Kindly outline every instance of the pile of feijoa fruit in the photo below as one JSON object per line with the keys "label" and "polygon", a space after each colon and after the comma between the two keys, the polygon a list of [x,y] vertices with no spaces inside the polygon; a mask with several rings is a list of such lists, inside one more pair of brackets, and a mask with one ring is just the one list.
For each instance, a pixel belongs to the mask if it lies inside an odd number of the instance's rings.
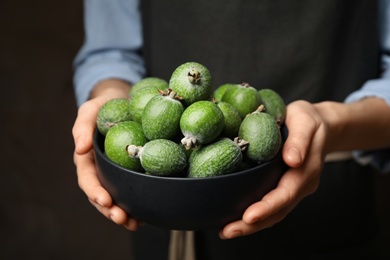
{"label": "pile of feijoa fruit", "polygon": [[286,107],[280,95],[272,89],[256,89],[247,83],[227,83],[214,88],[211,73],[204,65],[196,62],[185,62],[174,70],[169,81],[155,77],[147,77],[133,85],[128,98],[111,99],[100,108],[97,118],[97,128],[104,137],[104,148],[106,156],[114,163],[131,170],[157,176],[179,176],[192,178],[218,176],[250,168],[273,159],[282,147],[280,127],[285,121]]}

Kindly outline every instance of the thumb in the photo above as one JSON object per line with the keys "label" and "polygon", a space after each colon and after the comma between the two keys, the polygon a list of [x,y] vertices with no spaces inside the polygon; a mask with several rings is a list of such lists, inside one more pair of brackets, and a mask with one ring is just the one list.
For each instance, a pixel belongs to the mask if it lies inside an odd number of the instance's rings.
{"label": "thumb", "polygon": [[284,144],[282,154],[283,152],[283,159],[287,165],[293,168],[301,166],[305,160],[306,155],[311,145],[312,140],[315,133],[315,123],[312,116],[310,112],[311,104],[307,102],[303,101],[297,101],[290,104],[287,108],[286,120],[285,123],[288,130],[288,136]]}
{"label": "thumb", "polygon": [[99,107],[92,102],[88,101],[82,105],[79,109],[78,114],[73,127],[72,132],[75,144],[75,152],[78,154],[84,154],[92,149],[93,135],[94,130],[96,127],[96,119]]}

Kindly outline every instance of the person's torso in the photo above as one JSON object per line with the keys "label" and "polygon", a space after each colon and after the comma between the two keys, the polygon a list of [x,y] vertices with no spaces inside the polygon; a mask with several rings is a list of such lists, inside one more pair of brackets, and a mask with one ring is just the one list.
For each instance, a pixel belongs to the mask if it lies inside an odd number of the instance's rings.
{"label": "person's torso", "polygon": [[[184,62],[195,61],[203,64],[210,70],[215,88],[224,83],[237,83],[246,82],[257,88],[272,88],[279,92],[287,103],[299,99],[317,102],[324,100],[342,101],[351,92],[361,87],[364,82],[379,75],[379,55],[377,21],[377,2],[370,0],[329,0],[323,1],[303,0],[299,1],[279,0],[235,0],[231,1],[211,0],[184,1],[180,0],[141,0],[144,35],[144,53],[148,75],[161,77],[168,80],[175,68]],[[364,168],[351,161],[341,163],[332,163],[325,166],[320,186],[317,192],[305,200],[281,223],[256,235],[235,240],[235,242],[218,240],[216,235],[199,234],[204,244],[198,241],[200,247],[211,249],[206,243],[213,243],[218,253],[224,252],[221,259],[234,259],[236,250],[247,250],[246,245],[255,241],[262,241],[265,251],[289,245],[305,247],[313,251],[340,246],[360,240],[373,232],[372,219],[372,196],[370,184],[371,177]]]}
{"label": "person's torso", "polygon": [[208,67],[213,77],[215,87],[225,83],[236,83],[247,82],[256,88],[272,88],[280,92],[287,103],[297,99],[303,99],[315,102],[323,100],[333,100],[342,101],[347,94],[360,87],[366,80],[376,77],[379,72],[378,62],[379,58],[376,14],[377,10],[376,1],[366,0],[355,1],[341,0],[314,1],[310,0],[293,1],[285,0],[210,1],[206,0],[189,1],[177,0],[162,1],[153,0],[143,0],[141,3],[143,12],[144,52],[148,73],[168,80],[175,68],[186,61],[196,61]]}

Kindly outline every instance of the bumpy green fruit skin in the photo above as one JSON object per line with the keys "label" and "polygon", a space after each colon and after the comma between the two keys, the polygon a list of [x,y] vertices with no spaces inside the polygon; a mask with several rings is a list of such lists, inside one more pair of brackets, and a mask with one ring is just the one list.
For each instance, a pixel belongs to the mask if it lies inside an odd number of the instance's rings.
{"label": "bumpy green fruit skin", "polygon": [[256,89],[249,85],[244,83],[245,84],[237,84],[226,90],[226,91],[222,97],[222,101],[229,103],[235,107],[239,113],[242,119],[248,114],[253,112],[262,102],[261,98]]}
{"label": "bumpy green fruit skin", "polygon": [[142,166],[148,173],[152,175],[165,176],[170,176],[178,174],[182,172],[187,165],[187,157],[184,151],[180,145],[170,140],[164,139],[156,139],[146,143],[143,147],[140,157],[141,162]]}
{"label": "bumpy green fruit skin", "polygon": [[147,104],[144,109],[142,117],[142,127],[146,137],[150,140],[159,139],[172,139],[180,133],[180,119],[183,112],[184,108],[183,104],[178,100],[169,96],[158,95],[152,98]]}
{"label": "bumpy green fruit skin", "polygon": [[284,123],[286,114],[286,106],[284,101],[282,97],[275,91],[271,89],[262,89],[258,91],[258,92],[262,100],[262,102],[265,107],[265,112],[273,116],[279,125],[281,125]]}
{"label": "bumpy green fruit skin", "polygon": [[237,110],[230,104],[226,102],[222,101],[216,103],[223,113],[224,115],[224,120],[225,122],[224,127],[221,134],[224,136],[228,137],[231,139],[233,139],[238,136],[238,131],[242,121],[241,117]]}
{"label": "bumpy green fruit skin", "polygon": [[210,101],[199,101],[194,103],[185,109],[181,117],[180,122],[180,127],[181,131],[185,138],[195,137],[197,146],[199,144],[205,144],[211,142],[217,138],[223,130],[224,126],[224,117],[223,113],[219,107],[214,103]]}
{"label": "bumpy green fruit skin", "polygon": [[216,88],[213,94],[213,96],[216,101],[216,102],[220,102],[222,99],[222,97],[227,90],[231,87],[238,84],[230,83],[225,83]]}
{"label": "bumpy green fruit skin", "polygon": [[195,62],[186,62],[175,69],[170,78],[169,83],[169,88],[170,88],[177,93],[177,95],[183,98],[183,103],[186,107],[197,101],[204,100],[210,100],[212,93],[212,78],[209,70],[203,65],[199,63]]}
{"label": "bumpy green fruit skin", "polygon": [[134,144],[132,145],[143,146],[148,141],[143,133],[142,129],[141,124],[134,121],[128,121],[119,123],[110,129],[107,133],[104,144],[106,156],[112,161],[117,164],[125,168],[136,171],[142,171],[142,167],[139,158],[130,158],[126,150],[127,145]]}
{"label": "bumpy green fruit skin", "polygon": [[190,156],[189,161],[188,177],[193,178],[200,178],[207,177],[218,176],[234,172],[239,166],[242,161],[243,157],[240,147],[229,138],[222,138],[210,144],[202,146],[192,152]]}
{"label": "bumpy green fruit skin", "polygon": [[97,127],[99,131],[102,135],[106,135],[109,129],[118,123],[124,121],[128,121],[132,119],[131,115],[130,110],[129,100],[125,98],[119,98],[113,99],[108,101],[99,109],[96,122],[97,123]]}
{"label": "bumpy green fruit skin", "polygon": [[138,90],[130,99],[130,104],[129,106],[131,115],[133,120],[140,123],[142,122],[142,117],[143,111],[148,102],[154,97],[158,95],[159,95],[158,88],[150,86],[148,86]]}
{"label": "bumpy green fruit skin", "polygon": [[258,163],[262,163],[270,160],[274,158],[278,152],[281,146],[282,142],[280,130],[278,125],[272,116],[266,113],[262,112],[253,112],[245,117],[241,123],[238,136],[243,139],[249,142],[245,155],[251,160]]}
{"label": "bumpy green fruit skin", "polygon": [[155,77],[146,77],[134,84],[130,90],[129,95],[132,96],[140,89],[144,88],[145,87],[155,87],[163,91],[167,89],[168,87],[168,82],[161,78]]}

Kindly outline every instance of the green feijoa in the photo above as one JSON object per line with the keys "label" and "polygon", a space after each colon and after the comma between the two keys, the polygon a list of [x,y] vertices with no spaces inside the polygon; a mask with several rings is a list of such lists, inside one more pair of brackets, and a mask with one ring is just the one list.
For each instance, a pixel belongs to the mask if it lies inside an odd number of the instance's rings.
{"label": "green feijoa", "polygon": [[180,122],[180,128],[182,133],[184,137],[181,141],[184,146],[189,149],[201,144],[206,144],[211,142],[217,138],[223,130],[224,126],[224,116],[221,110],[214,102],[210,101],[199,101],[192,104],[185,109],[181,117]]}
{"label": "green feijoa", "polygon": [[158,139],[172,139],[180,133],[180,119],[182,114],[184,110],[184,107],[176,93],[169,88],[166,92],[160,91],[160,95],[154,96],[146,105],[143,111],[142,118],[142,127],[145,135],[149,140]]}
{"label": "green feijoa", "polygon": [[262,102],[260,96],[255,88],[251,86],[247,83],[243,83],[241,84],[237,84],[233,86],[226,90],[226,91],[222,97],[222,101],[228,102],[236,108],[240,115],[242,119],[248,114],[256,110],[256,109]]}
{"label": "green feijoa", "polygon": [[217,140],[209,144],[200,146],[199,148],[194,150],[191,154],[189,160],[188,177],[193,178],[198,178],[207,177],[218,176],[231,173],[237,170],[243,158],[242,151],[242,146],[236,142],[228,138],[224,137]]}
{"label": "green feijoa", "polygon": [[163,139],[156,139],[148,142],[142,146],[130,145],[126,148],[129,156],[135,158],[140,158],[141,164],[145,171],[152,175],[165,176],[171,176],[176,175],[182,172],[187,165],[187,158],[185,153],[180,145],[171,140]]}
{"label": "green feijoa", "polygon": [[140,160],[136,158],[132,158],[128,156],[126,149],[127,145],[134,144],[140,146],[144,145],[148,141],[143,133],[142,128],[140,123],[133,121],[126,121],[117,124],[108,131],[105,140],[104,144],[106,156],[112,161],[117,164],[128,169],[136,171],[142,171]]}
{"label": "green feijoa", "polygon": [[209,70],[203,65],[199,63],[195,62],[187,62],[177,67],[173,72],[169,81],[169,88],[173,89],[176,93],[184,99],[183,103],[186,107],[197,101],[204,100],[210,100],[212,93],[212,78]]}
{"label": "green feijoa", "polygon": [[265,107],[265,112],[273,116],[279,125],[282,125],[284,122],[286,114],[286,107],[285,103],[283,99],[279,94],[279,93],[272,89],[262,89],[258,91],[262,101],[262,103]]}
{"label": "green feijoa", "polygon": [[161,78],[157,77],[147,77],[142,79],[132,86],[129,93],[130,96],[133,96],[136,91],[145,87],[155,87],[159,89],[164,91],[165,90],[168,88],[168,82],[165,80]]}
{"label": "green feijoa", "polygon": [[157,87],[148,86],[140,89],[130,98],[130,103],[129,108],[130,106],[130,112],[133,120],[140,123],[142,122],[142,117],[143,111],[147,103],[155,96],[159,95],[159,91]]}
{"label": "green feijoa", "polygon": [[221,135],[228,137],[232,139],[238,136],[238,131],[242,120],[237,110],[230,104],[226,102],[222,101],[216,103],[223,113],[224,115],[224,121],[225,123]]}
{"label": "green feijoa", "polygon": [[240,126],[238,137],[243,139],[250,143],[249,144],[245,153],[246,157],[251,160],[258,163],[262,163],[270,160],[274,158],[280,149],[282,142],[280,130],[278,125],[272,116],[262,111],[264,107],[262,104],[256,111],[249,114],[244,118]]}
{"label": "green feijoa", "polygon": [[131,120],[131,117],[129,105],[129,100],[126,98],[118,98],[116,99],[112,99],[108,101],[99,109],[96,122],[98,130],[102,135],[106,135],[109,129],[115,125],[120,122],[127,121]]}
{"label": "green feijoa", "polygon": [[221,85],[215,89],[213,95],[214,99],[218,102],[222,100],[222,97],[226,91],[226,90],[235,85],[237,85],[238,84],[230,83],[226,83]]}

